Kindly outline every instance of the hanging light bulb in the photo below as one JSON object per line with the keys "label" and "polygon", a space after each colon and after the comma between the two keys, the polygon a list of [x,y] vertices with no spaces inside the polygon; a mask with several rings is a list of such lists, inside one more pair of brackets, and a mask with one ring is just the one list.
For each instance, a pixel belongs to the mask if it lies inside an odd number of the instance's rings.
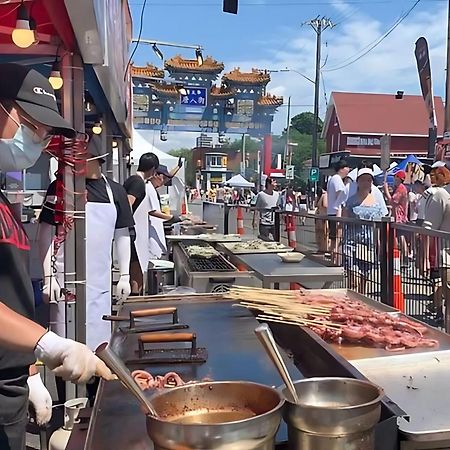
{"label": "hanging light bulb", "polygon": [[22,4],[19,6],[17,15],[16,24],[15,28],[12,33],[12,40],[17,47],[21,48],[27,48],[31,46],[36,40],[34,31],[30,26],[30,20],[29,16],[28,11],[22,0]]}
{"label": "hanging light bulb", "polygon": [[63,78],[62,78],[58,62],[56,60],[53,64],[51,72],[49,77],[49,81],[51,85],[54,90],[58,90],[62,88],[63,84]]}
{"label": "hanging light bulb", "polygon": [[101,120],[97,122],[96,122],[92,128],[92,132],[97,135],[101,134],[102,132],[102,122]]}
{"label": "hanging light bulb", "polygon": [[199,66],[202,66],[204,62],[204,61],[201,49],[199,48],[198,47],[195,51],[197,62]]}
{"label": "hanging light bulb", "polygon": [[114,139],[112,142],[112,146],[113,148],[117,148],[118,146],[118,142]]}
{"label": "hanging light bulb", "polygon": [[160,49],[157,46],[155,42],[152,46],[152,49],[157,56],[163,61],[164,60],[164,56]]}
{"label": "hanging light bulb", "polygon": [[85,106],[85,111],[87,112],[91,112],[93,109],[92,104],[88,101],[86,101]]}

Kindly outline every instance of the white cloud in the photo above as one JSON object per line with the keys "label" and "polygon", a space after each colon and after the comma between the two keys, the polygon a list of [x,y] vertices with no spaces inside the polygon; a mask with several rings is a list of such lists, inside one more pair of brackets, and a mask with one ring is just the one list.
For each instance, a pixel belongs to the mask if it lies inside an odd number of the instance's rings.
{"label": "white cloud", "polygon": [[[391,24],[384,23],[341,1],[333,7],[343,15],[342,23],[334,29],[326,30],[323,36],[323,62],[328,54],[328,60],[323,72],[328,98],[332,91],[373,92],[386,93],[404,90],[406,94],[420,94],[420,89],[414,53],[414,46],[417,39],[423,35],[428,39],[432,66],[432,72],[435,95],[443,95],[445,82],[446,26],[446,7],[437,5],[432,12],[420,12],[414,11],[378,46],[355,63],[339,70],[327,71],[353,61],[352,57],[384,34]],[[236,66],[247,69],[253,67],[276,69],[288,67],[297,70],[310,78],[314,78],[315,52],[315,34],[311,28],[303,26],[300,30],[288,31],[293,37],[281,51],[276,43],[268,42],[268,58],[252,61],[235,61],[227,65],[227,69]],[[291,105],[313,105],[314,86],[295,72],[272,74],[272,81],[268,87],[269,91],[278,95],[291,96]],[[286,121],[286,108],[280,108],[274,122],[274,132],[280,132]],[[312,111],[312,106],[293,106],[291,116],[306,110]],[[325,111],[323,92],[323,86],[321,83],[321,116]]]}

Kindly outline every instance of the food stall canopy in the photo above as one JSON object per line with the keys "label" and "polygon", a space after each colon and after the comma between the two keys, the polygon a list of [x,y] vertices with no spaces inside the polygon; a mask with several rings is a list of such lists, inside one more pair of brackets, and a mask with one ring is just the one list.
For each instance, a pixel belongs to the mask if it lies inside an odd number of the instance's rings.
{"label": "food stall canopy", "polygon": [[[419,180],[423,175],[423,171],[421,168],[423,164],[415,155],[409,155],[398,163],[393,166],[392,165],[388,171],[387,181],[389,185],[393,184],[395,174],[400,170],[407,172],[407,178],[405,182],[406,184],[410,184],[412,178],[417,179],[418,176]],[[375,177],[376,184],[382,183],[384,179],[384,174],[382,173]],[[408,169],[410,164],[414,165],[417,170],[413,170],[414,173],[408,176]]]}
{"label": "food stall canopy", "polygon": [[[178,164],[178,157],[173,156],[166,153],[162,151],[153,145],[151,141],[153,136],[153,132],[147,132],[139,130],[133,129],[132,140],[132,150],[130,154],[131,158],[131,164],[137,167],[140,158],[144,153],[151,152],[158,156],[160,163],[168,167],[169,171],[173,168]],[[184,173],[183,168],[179,171]],[[179,175],[184,181],[184,174],[182,177]]]}
{"label": "food stall canopy", "polygon": [[247,181],[242,175],[238,174],[229,179],[225,184],[231,187],[244,188],[251,188],[255,187],[255,183]]}

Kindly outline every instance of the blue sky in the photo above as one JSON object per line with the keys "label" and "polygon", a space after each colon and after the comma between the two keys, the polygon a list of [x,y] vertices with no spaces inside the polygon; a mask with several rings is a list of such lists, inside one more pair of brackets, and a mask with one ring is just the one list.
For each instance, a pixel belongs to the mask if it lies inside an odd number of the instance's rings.
{"label": "blue sky", "polygon": [[[332,91],[377,92],[396,92],[399,88],[407,94],[420,94],[414,58],[414,42],[421,36],[426,36],[430,47],[435,94],[444,96],[447,0],[421,0],[414,9],[381,44],[353,64],[340,68],[357,58],[365,47],[372,44],[415,4],[416,0],[240,0],[240,10],[237,16],[222,13],[222,0],[148,0],[144,13],[143,38],[204,46],[204,54],[225,62],[225,71],[238,67],[245,71],[255,67],[262,69],[278,69],[287,67],[300,71],[313,79],[315,56],[315,34],[311,28],[303,23],[322,14],[330,18],[338,25],[323,34],[323,78],[321,98],[321,116],[326,111],[325,94],[329,97]],[[313,108],[313,85],[294,73],[274,73],[267,89],[274,94],[292,97],[292,115]],[[133,58],[136,64],[152,63],[162,65],[149,46],[141,45]],[[143,0],[130,0],[134,24],[134,37],[138,34]],[[286,122],[286,108],[281,107],[274,121],[274,132],[280,132]],[[195,136],[179,136],[166,143],[165,148],[175,147],[179,144],[190,145]],[[163,48],[166,58],[179,53],[186,57],[193,57],[192,51]]]}

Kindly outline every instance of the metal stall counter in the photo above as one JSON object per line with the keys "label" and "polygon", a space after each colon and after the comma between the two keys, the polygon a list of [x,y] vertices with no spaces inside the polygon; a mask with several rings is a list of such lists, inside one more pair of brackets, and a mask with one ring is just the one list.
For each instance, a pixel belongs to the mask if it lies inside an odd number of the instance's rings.
{"label": "metal stall counter", "polygon": [[[142,309],[176,307],[178,320],[183,323],[189,325],[189,329],[182,331],[196,333],[196,348],[205,348],[207,352],[207,362],[201,363],[127,364],[131,370],[142,369],[156,376],[174,371],[185,381],[201,380],[206,377],[215,380],[249,380],[271,386],[280,386],[282,382],[254,334],[254,330],[258,322],[248,311],[233,307],[233,302],[204,294],[174,301],[168,296],[169,301],[133,302],[125,303],[119,313],[125,320],[131,311]],[[146,430],[146,418],[133,397],[118,381],[105,383],[101,382],[92,414],[85,446],[85,450],[108,450],[112,449],[145,450],[154,448]],[[127,331],[128,322],[117,322],[110,344],[114,351],[125,361],[136,360],[139,348],[138,341],[140,334],[132,331]],[[303,378],[289,359],[284,357],[289,369],[296,378]],[[283,423],[276,439],[281,443],[287,440],[286,430]],[[141,327],[146,325],[153,327],[155,318],[138,321]]]}

